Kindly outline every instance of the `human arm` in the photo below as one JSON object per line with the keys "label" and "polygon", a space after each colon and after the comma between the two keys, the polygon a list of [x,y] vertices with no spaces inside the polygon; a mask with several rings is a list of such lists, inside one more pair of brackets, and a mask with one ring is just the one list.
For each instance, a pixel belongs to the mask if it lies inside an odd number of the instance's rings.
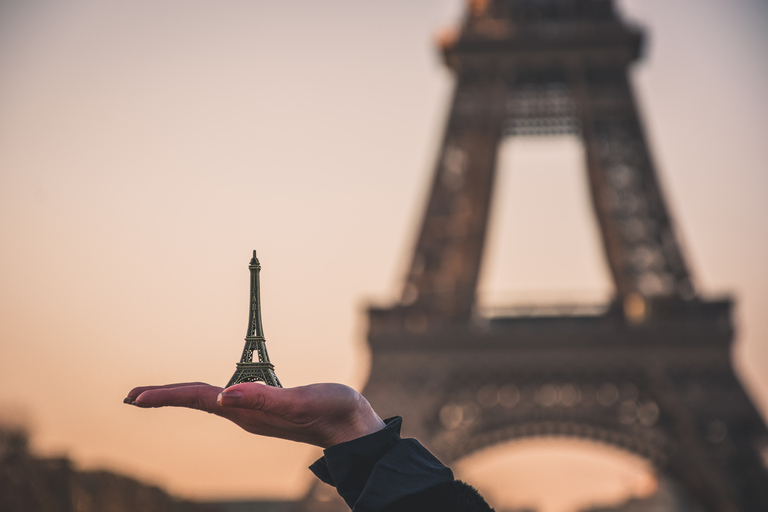
{"label": "human arm", "polygon": [[255,383],[243,383],[225,389],[197,382],[134,388],[124,401],[141,408],[176,406],[202,410],[226,418],[251,433],[311,444],[325,448],[324,456],[310,468],[323,481],[333,486],[355,512],[399,512],[429,510],[440,510],[446,512],[484,512],[492,510],[472,488],[454,479],[451,471],[414,439],[401,439],[399,435],[400,418],[392,418],[385,424],[361,395],[349,387],[338,384],[318,384],[293,388],[277,388]]}

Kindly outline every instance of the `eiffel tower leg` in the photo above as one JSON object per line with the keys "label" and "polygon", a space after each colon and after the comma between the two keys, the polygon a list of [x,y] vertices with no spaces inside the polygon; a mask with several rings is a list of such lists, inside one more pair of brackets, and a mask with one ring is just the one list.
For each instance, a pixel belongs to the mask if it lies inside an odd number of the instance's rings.
{"label": "eiffel tower leg", "polygon": [[[646,298],[691,299],[695,294],[656,176],[625,69],[572,70],[572,81],[586,149],[588,173],[594,207],[601,230],[606,254],[619,298],[624,299],[633,294]],[[674,368],[668,368],[654,378],[656,390],[654,394],[668,423],[665,429],[673,444],[665,471],[672,475],[704,509],[712,512],[768,510],[768,480],[756,446],[766,437],[765,426],[730,369],[730,336],[715,359],[704,369],[700,361],[693,372],[678,374]],[[691,396],[690,389],[705,389],[697,395],[720,398],[699,403]]]}
{"label": "eiffel tower leg", "polygon": [[503,118],[504,87],[499,80],[486,82],[461,76],[454,94],[453,103],[434,175],[427,206],[403,294],[402,303],[424,312],[430,319],[457,320],[469,318],[474,303],[475,293],[485,236],[497,154]]}
{"label": "eiffel tower leg", "polygon": [[768,479],[758,449],[766,438],[766,431],[759,415],[744,392],[729,364],[726,353],[703,367],[700,363],[694,372],[671,367],[665,376],[657,376],[652,385],[663,415],[666,419],[665,432],[670,436],[669,459],[662,470],[671,475],[704,510],[715,512],[739,511],[744,512],[768,510]]}
{"label": "eiffel tower leg", "polygon": [[635,294],[645,297],[676,297],[686,299],[694,298],[694,290],[665,205],[637,112],[625,68],[579,70],[573,73],[573,81],[586,151],[589,181],[594,207],[600,228],[607,258],[619,298]]}

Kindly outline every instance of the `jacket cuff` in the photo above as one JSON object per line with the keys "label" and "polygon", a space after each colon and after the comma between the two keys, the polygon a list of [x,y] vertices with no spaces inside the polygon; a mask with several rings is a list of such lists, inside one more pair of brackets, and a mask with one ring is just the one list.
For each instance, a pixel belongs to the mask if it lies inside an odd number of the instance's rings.
{"label": "jacket cuff", "polygon": [[399,434],[403,419],[399,416],[385,420],[385,428],[372,434],[347,442],[336,445],[324,450],[324,456],[310,466],[310,470],[322,481],[335,487],[348,506],[357,512],[373,512],[378,511],[405,497],[425,490],[441,483],[453,481],[453,473],[415,439],[401,439]]}

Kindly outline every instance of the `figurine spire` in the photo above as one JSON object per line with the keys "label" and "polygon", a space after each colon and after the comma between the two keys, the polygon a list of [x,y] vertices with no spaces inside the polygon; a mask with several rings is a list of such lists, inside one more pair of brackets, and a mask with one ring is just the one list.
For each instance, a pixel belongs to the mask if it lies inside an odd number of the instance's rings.
{"label": "figurine spire", "polygon": [[[274,367],[269,359],[265,343],[261,316],[260,299],[260,282],[259,278],[261,266],[254,250],[252,258],[249,263],[250,279],[249,321],[243,352],[234,374],[227,385],[227,387],[244,382],[263,382],[268,385],[282,387],[274,371]],[[254,355],[258,357],[254,362]]]}

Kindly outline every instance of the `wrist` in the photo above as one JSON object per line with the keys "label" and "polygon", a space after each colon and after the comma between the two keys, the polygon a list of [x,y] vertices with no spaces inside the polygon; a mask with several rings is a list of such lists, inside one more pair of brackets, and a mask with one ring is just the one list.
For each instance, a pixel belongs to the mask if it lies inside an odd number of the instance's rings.
{"label": "wrist", "polygon": [[342,427],[337,429],[330,435],[323,448],[328,448],[335,445],[361,438],[379,431],[383,429],[386,425],[382,419],[368,406],[365,412],[357,415]]}

